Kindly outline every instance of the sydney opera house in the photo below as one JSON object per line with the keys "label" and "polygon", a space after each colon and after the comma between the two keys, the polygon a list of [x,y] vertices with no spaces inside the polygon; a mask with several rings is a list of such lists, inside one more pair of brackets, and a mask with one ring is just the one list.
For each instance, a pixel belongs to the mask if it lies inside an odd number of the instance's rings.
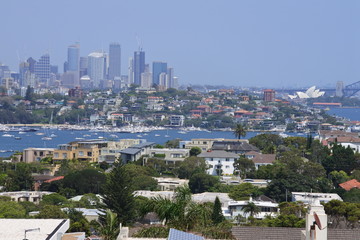
{"label": "sydney opera house", "polygon": [[312,86],[305,92],[296,92],[296,94],[294,95],[288,95],[290,99],[301,98],[299,99],[313,98],[317,98],[322,96],[326,93],[323,91],[318,90],[320,89],[316,89],[316,86]]}

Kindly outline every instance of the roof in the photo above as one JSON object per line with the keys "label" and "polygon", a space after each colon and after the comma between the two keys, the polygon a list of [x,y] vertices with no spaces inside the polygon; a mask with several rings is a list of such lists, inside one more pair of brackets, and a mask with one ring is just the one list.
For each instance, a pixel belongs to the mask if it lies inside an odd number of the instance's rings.
{"label": "roof", "polygon": [[33,240],[38,240],[55,239],[54,237],[59,233],[64,233],[69,227],[69,220],[63,219],[0,219],[0,239],[9,240],[15,240],[24,239],[25,229],[29,230],[30,229],[40,229],[35,231],[27,232],[26,238]]}
{"label": "roof", "polygon": [[[279,240],[302,240],[302,235],[301,231],[306,230],[299,228],[275,227],[233,227],[232,232],[233,236],[237,239],[256,239]],[[337,239],[346,240],[360,240],[360,229],[334,229],[328,228],[328,240],[339,240]]]}
{"label": "roof", "polygon": [[64,179],[64,176],[57,176],[59,177],[54,177],[45,181],[47,183],[51,183],[51,182],[60,180]]}
{"label": "roof", "polygon": [[353,180],[350,180],[346,182],[339,184],[339,186],[347,191],[351,190],[352,188],[356,188],[360,189],[360,182],[355,179],[351,179]]}
{"label": "roof", "polygon": [[168,240],[203,240],[206,238],[199,236],[195,235],[190,233],[188,233],[174,229],[171,228],[169,233]]}
{"label": "roof", "polygon": [[360,143],[360,139],[359,137],[347,136],[342,136],[334,138],[329,138],[328,141],[329,142],[347,143]]}
{"label": "roof", "polygon": [[142,143],[131,146],[131,148],[142,148],[149,147],[155,145],[155,142],[146,142]]}
{"label": "roof", "polygon": [[239,158],[239,155],[231,152],[228,152],[220,150],[219,151],[215,151],[205,152],[200,153],[197,157],[210,158]]}
{"label": "roof", "polygon": [[251,160],[255,163],[273,163],[275,161],[276,155],[277,154],[258,154]]}
{"label": "roof", "polygon": [[218,150],[237,151],[245,151],[243,152],[254,151],[259,152],[259,149],[253,145],[250,144],[246,142],[240,141],[216,141],[213,143],[212,150]]}
{"label": "roof", "polygon": [[141,149],[137,148],[129,148],[119,151],[119,153],[124,154],[128,154],[133,155],[138,153],[141,152]]}

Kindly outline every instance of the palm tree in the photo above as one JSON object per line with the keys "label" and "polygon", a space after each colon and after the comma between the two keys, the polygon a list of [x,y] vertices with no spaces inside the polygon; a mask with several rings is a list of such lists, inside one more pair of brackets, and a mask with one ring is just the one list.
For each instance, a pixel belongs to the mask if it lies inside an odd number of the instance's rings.
{"label": "palm tree", "polygon": [[250,214],[250,217],[254,217],[254,215],[258,214],[260,212],[260,208],[253,202],[249,201],[242,209],[245,215]]}
{"label": "palm tree", "polygon": [[241,137],[245,137],[246,135],[246,128],[241,124],[237,124],[234,130],[234,134],[236,138],[240,139]]}
{"label": "palm tree", "polygon": [[115,240],[117,237],[120,231],[120,228],[117,217],[117,214],[112,212],[111,210],[107,209],[104,217],[100,223],[100,227],[99,229],[100,233],[104,240]]}

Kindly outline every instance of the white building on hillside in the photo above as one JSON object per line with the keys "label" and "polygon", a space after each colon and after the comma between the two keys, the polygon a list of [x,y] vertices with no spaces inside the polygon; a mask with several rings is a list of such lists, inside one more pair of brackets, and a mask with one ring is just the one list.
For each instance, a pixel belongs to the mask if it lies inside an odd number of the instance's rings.
{"label": "white building on hillside", "polygon": [[207,172],[208,174],[213,175],[233,175],[234,171],[234,167],[233,165],[235,161],[235,160],[239,158],[239,155],[234,153],[223,151],[212,151],[208,152],[203,152],[197,156],[204,158],[208,167]]}

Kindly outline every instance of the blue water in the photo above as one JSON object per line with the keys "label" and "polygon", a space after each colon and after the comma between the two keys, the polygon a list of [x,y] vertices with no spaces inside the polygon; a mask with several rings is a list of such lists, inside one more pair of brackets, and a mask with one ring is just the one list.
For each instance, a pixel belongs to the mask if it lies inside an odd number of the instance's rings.
{"label": "blue water", "polygon": [[[56,148],[60,144],[65,144],[74,141],[82,141],[75,138],[84,138],[84,140],[97,139],[101,140],[102,139],[113,140],[129,138],[141,139],[145,139],[150,142],[154,142],[160,144],[164,144],[166,141],[178,138],[184,140],[190,140],[194,138],[216,138],[235,139],[233,132],[229,131],[214,131],[210,132],[202,131],[191,131],[185,134],[178,133],[179,129],[163,130],[159,130],[143,134],[145,133],[109,133],[97,132],[82,131],[60,130],[54,129],[48,131],[47,135],[54,134],[58,136],[49,141],[42,140],[43,135],[36,135],[35,132],[29,132],[25,134],[19,134],[16,132],[9,132],[16,137],[21,137],[21,140],[17,140],[13,137],[3,137],[4,132],[0,132],[0,157],[6,157],[11,155],[15,151],[21,151],[26,148],[32,147],[39,148]],[[259,132],[248,132],[245,138],[247,139],[259,134]],[[118,138],[110,137],[114,134],[118,136]],[[12,151],[10,152],[1,152],[1,150]],[[85,135],[91,135],[89,136],[83,136]],[[42,132],[43,130],[37,131]],[[159,135],[161,136],[154,136]]]}
{"label": "blue water", "polygon": [[360,121],[360,108],[332,108],[326,112],[330,115],[334,115],[338,116],[343,117],[352,121]]}

